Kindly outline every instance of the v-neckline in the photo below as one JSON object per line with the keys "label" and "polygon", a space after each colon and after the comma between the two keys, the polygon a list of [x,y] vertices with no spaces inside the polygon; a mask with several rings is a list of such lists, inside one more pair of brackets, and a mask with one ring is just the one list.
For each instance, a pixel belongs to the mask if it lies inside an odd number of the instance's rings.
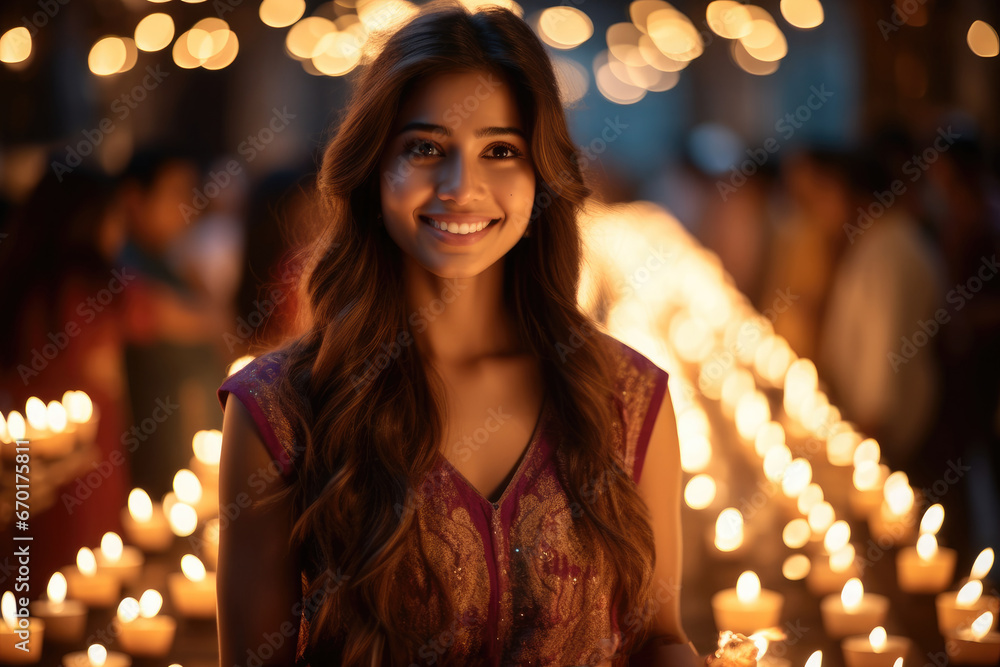
{"label": "v-neckline", "polygon": [[543,394],[542,403],[531,435],[527,446],[520,457],[520,461],[513,470],[509,481],[496,501],[491,501],[477,488],[438,450],[438,455],[445,466],[478,498],[497,509],[502,503],[508,494],[517,484],[525,467],[533,453],[540,438],[541,428],[548,407],[548,391]]}

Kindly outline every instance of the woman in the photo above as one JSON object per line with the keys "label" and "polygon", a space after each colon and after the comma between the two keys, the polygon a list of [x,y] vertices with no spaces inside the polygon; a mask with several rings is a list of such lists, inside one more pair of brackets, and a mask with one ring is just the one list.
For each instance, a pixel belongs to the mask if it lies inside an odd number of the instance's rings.
{"label": "woman", "polygon": [[312,321],[305,334],[232,375],[218,391],[225,410],[220,501],[230,519],[221,532],[218,590],[221,664],[405,665],[532,664],[556,665],[693,664],[696,657],[680,625],[679,454],[666,373],[631,349],[598,331],[576,304],[582,245],[575,215],[589,192],[577,166],[550,62],[538,38],[516,14],[495,7],[472,15],[460,6],[433,4],[391,37],[365,71],[325,156],[317,183],[330,219],[306,284]]}

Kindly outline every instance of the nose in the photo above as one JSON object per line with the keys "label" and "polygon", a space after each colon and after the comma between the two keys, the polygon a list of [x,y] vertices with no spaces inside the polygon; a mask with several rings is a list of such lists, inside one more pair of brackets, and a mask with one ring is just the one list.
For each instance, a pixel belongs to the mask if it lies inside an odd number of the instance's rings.
{"label": "nose", "polygon": [[444,161],[441,177],[438,187],[438,197],[443,201],[451,201],[460,206],[480,198],[484,187],[479,176],[475,158],[468,158],[456,152],[452,158]]}

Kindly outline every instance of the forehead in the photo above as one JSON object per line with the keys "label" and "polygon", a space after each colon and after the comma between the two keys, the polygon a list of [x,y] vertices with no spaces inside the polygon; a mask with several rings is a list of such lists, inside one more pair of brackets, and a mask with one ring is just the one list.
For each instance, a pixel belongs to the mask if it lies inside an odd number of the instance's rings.
{"label": "forehead", "polygon": [[414,86],[402,103],[395,124],[397,128],[410,121],[418,121],[441,124],[450,129],[460,131],[464,129],[471,131],[487,124],[521,127],[521,119],[513,90],[503,78],[489,72],[476,71],[441,74],[431,77]]}

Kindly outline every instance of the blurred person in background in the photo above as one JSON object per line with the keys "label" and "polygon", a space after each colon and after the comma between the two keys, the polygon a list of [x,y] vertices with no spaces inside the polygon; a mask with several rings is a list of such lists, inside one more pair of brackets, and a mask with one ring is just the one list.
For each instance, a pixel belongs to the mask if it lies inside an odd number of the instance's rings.
{"label": "blurred person in background", "polygon": [[192,455],[191,441],[196,431],[222,426],[212,402],[219,377],[226,377],[221,336],[232,320],[232,309],[221,307],[212,297],[211,289],[189,263],[171,263],[180,255],[175,248],[182,243],[204,205],[198,194],[204,192],[197,163],[183,154],[161,149],[148,149],[135,153],[123,176],[122,192],[127,214],[128,236],[118,261],[138,275],[133,288],[143,296],[127,301],[133,306],[126,314],[135,335],[125,351],[132,408],[137,421],[156,415],[163,416],[132,455],[132,468],[136,484],[157,496],[171,490],[173,476],[179,468],[187,468]]}
{"label": "blurred person in background", "polygon": [[0,307],[7,318],[7,326],[0,327],[0,411],[6,416],[12,409],[24,413],[26,400],[33,395],[46,403],[61,399],[66,390],[82,390],[90,396],[99,419],[95,441],[60,460],[48,462],[33,456],[31,532],[40,548],[32,551],[31,590],[42,590],[53,571],[74,561],[79,546],[97,547],[105,531],[121,532],[119,512],[125,504],[130,483],[127,459],[123,437],[129,417],[122,345],[127,332],[123,324],[127,286],[132,275],[112,264],[124,240],[124,211],[111,178],[81,167],[59,175],[48,169],[27,200],[13,212],[0,247]]}

